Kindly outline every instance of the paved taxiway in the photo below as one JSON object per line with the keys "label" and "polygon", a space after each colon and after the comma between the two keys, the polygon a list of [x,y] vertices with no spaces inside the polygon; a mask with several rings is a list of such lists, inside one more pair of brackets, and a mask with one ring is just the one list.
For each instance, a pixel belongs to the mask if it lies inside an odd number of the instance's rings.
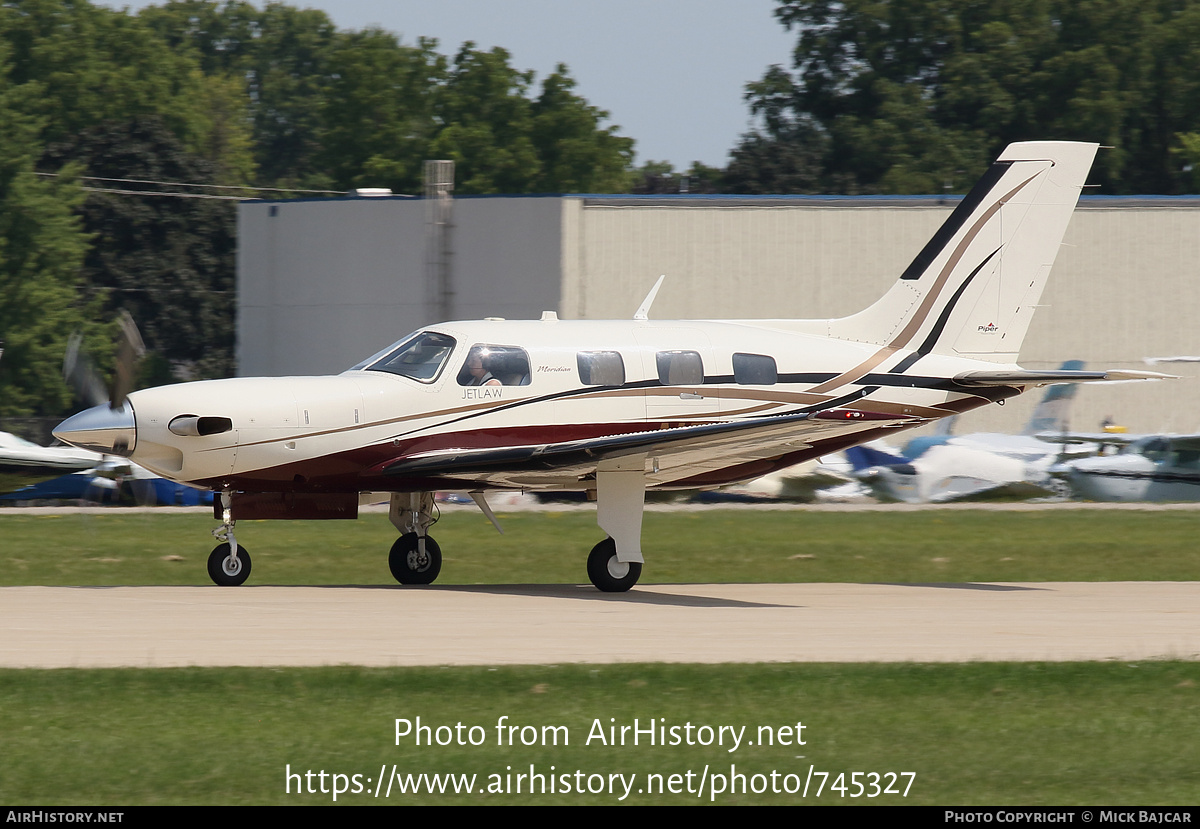
{"label": "paved taxiway", "polygon": [[0,667],[373,665],[604,663],[628,661],[707,662],[1057,660],[1200,658],[1200,582],[1106,582],[1078,583],[899,585],[876,584],[644,585],[624,595],[602,595],[590,586],[554,585],[391,587],[0,587]]}

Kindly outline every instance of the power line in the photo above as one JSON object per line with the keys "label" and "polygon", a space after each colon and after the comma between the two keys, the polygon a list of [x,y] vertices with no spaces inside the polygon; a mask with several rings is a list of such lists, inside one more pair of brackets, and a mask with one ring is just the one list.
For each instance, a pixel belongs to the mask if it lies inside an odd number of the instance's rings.
{"label": "power line", "polygon": [[[113,178],[86,176],[79,176],[80,180],[134,184],[148,184],[164,186],[218,189],[236,189],[263,192],[305,193],[331,195],[344,195],[343,191],[321,190],[296,188],[261,187],[242,185],[220,185],[120,178]],[[99,192],[127,193],[141,195],[170,195],[188,197],[184,194],[175,194],[140,191],[130,191],[115,189],[89,188],[84,189]],[[57,177],[62,174],[34,171],[34,175],[49,177]],[[229,196],[207,196],[193,195],[192,197],[225,198],[240,198]]]}
{"label": "power line", "polygon": [[81,187],[81,189],[88,192],[94,192],[162,197],[231,200],[242,201],[245,197],[237,196],[226,196],[210,194],[186,193],[173,193],[158,191],[144,191],[107,188]]}

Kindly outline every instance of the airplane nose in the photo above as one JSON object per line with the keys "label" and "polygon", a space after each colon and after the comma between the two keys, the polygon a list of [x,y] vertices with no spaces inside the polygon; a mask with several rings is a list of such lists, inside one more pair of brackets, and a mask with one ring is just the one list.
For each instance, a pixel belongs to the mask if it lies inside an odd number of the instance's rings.
{"label": "airplane nose", "polygon": [[128,457],[132,455],[136,444],[136,423],[132,406],[126,401],[120,408],[112,409],[109,404],[101,404],[74,415],[61,423],[53,432],[55,437],[73,446],[106,454],[112,454]]}

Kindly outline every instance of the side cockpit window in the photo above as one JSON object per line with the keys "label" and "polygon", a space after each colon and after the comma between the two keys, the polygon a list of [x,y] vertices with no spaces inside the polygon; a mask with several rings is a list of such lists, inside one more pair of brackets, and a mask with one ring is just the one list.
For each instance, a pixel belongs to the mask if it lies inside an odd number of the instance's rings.
{"label": "side cockpit window", "polygon": [[659,380],[662,385],[696,385],[703,384],[704,378],[702,361],[699,353],[692,351],[663,351],[656,354]]}
{"label": "side cockpit window", "polygon": [[530,381],[530,365],[527,353],[522,348],[480,344],[472,347],[457,377],[460,386],[519,386],[528,385]]}
{"label": "side cockpit window", "polygon": [[777,364],[772,356],[741,353],[735,353],[732,358],[735,380],[739,385],[775,385],[778,380]]}
{"label": "side cockpit window", "polygon": [[380,358],[369,361],[365,366],[365,370],[387,372],[422,382],[429,383],[436,379],[456,344],[454,338],[434,332],[420,332],[384,354]]}
{"label": "side cockpit window", "polygon": [[610,351],[594,351],[577,353],[577,364],[580,380],[583,385],[594,385],[617,386],[623,385],[625,381],[625,373],[623,361],[620,352]]}

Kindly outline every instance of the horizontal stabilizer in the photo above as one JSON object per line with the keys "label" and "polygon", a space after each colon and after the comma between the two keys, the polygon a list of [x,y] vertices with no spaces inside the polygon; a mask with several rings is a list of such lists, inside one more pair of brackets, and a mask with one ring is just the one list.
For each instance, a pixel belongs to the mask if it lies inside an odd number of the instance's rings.
{"label": "horizontal stabilizer", "polygon": [[989,387],[1028,385],[1042,386],[1059,383],[1103,382],[1111,382],[1137,380],[1153,380],[1178,379],[1177,376],[1153,372],[1122,370],[1096,371],[1027,371],[978,371],[959,374],[953,378],[954,382],[964,386]]}

